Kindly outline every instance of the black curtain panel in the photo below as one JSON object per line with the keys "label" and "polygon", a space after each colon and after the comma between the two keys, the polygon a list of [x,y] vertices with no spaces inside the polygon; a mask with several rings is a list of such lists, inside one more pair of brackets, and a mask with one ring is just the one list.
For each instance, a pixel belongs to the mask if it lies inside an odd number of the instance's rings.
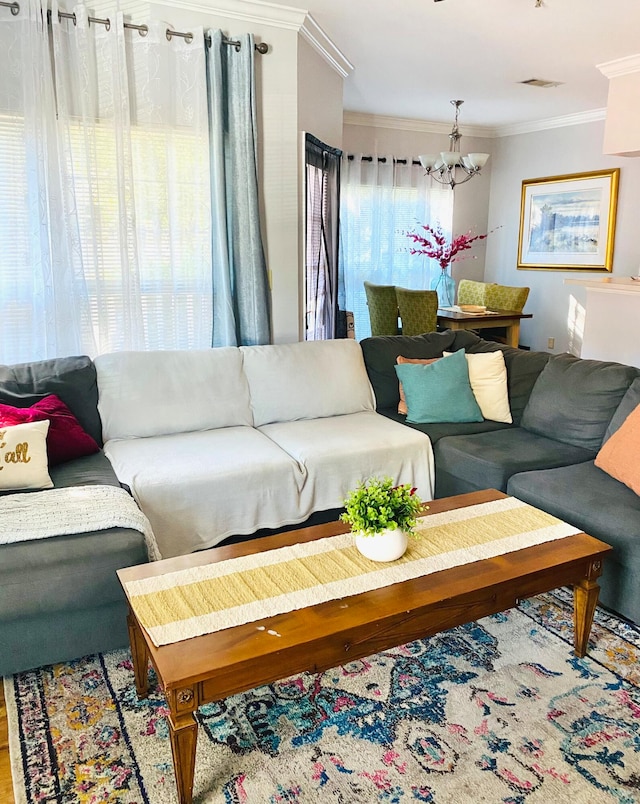
{"label": "black curtain panel", "polygon": [[305,340],[331,339],[338,336],[338,280],[340,168],[342,151],[327,145],[308,133],[305,142],[306,185],[305,234]]}

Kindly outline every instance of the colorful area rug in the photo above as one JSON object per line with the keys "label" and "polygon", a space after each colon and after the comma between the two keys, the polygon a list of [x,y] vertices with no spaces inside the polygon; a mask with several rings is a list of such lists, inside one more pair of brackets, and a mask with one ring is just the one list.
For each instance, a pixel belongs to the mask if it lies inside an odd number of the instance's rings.
{"label": "colorful area rug", "polygon": [[[506,804],[588,804],[640,802],[640,631],[598,609],[588,656],[580,660],[572,654],[572,597],[561,590],[523,602],[519,608],[316,675],[304,674],[201,708],[194,800],[198,804],[385,804],[502,802]],[[173,804],[176,800],[163,697],[154,685],[149,700],[138,701],[134,690],[131,661],[125,650],[18,675],[5,681],[17,803],[61,803]]]}

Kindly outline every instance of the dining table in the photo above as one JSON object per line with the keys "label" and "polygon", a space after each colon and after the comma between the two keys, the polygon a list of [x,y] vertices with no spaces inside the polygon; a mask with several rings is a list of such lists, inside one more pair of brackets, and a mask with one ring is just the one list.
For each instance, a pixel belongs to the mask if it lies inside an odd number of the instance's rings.
{"label": "dining table", "polygon": [[505,339],[507,345],[518,349],[520,332],[520,323],[522,319],[531,319],[533,314],[507,310],[488,310],[472,312],[463,311],[455,307],[438,308],[437,315],[438,329],[465,330],[479,330],[489,328],[505,328],[506,332]]}

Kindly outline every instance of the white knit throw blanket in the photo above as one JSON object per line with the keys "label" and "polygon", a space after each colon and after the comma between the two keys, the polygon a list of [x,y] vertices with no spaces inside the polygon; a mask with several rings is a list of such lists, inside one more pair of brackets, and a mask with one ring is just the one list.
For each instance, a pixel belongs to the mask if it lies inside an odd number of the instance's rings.
{"label": "white knit throw blanket", "polygon": [[149,560],[154,561],[161,558],[150,523],[131,496],[122,488],[109,485],[89,485],[83,486],[50,489],[39,492],[13,494],[0,497],[0,545],[70,534],[75,534],[118,527],[134,529],[142,533],[145,539]]}

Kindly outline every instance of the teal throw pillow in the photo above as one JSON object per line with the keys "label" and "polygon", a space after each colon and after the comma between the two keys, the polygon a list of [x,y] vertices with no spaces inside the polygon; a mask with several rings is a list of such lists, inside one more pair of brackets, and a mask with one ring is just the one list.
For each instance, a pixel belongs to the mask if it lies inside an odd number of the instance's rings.
{"label": "teal throw pillow", "polygon": [[456,422],[483,422],[483,417],[470,385],[467,361],[463,348],[449,356],[442,358],[431,364],[399,364],[395,366],[395,371],[404,388],[408,410],[406,421],[412,423]]}

